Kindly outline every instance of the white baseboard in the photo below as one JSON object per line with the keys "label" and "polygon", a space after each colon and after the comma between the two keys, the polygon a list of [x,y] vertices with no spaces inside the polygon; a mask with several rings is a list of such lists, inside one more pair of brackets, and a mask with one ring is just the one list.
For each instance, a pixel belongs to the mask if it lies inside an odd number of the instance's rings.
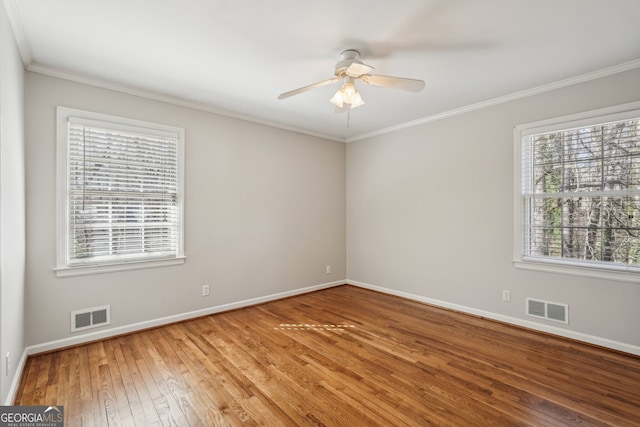
{"label": "white baseboard", "polygon": [[346,284],[345,280],[331,282],[264,296],[207,308],[137,323],[83,334],[29,346],[24,349],[5,401],[5,405],[12,405],[15,399],[28,355],[52,351],[103,339],[173,323],[222,312],[241,308],[298,295]]}
{"label": "white baseboard", "polygon": [[596,345],[640,356],[640,346],[619,342],[604,338],[543,324],[486,311],[433,299],[418,295],[404,292],[347,279],[346,283],[352,285],[421,302],[436,306],[466,313],[523,327]]}
{"label": "white baseboard", "polygon": [[217,313],[246,307],[293,296],[307,293],[340,285],[345,284],[346,280],[341,280],[293,290],[221,305],[151,320],[102,330],[83,334],[30,346],[26,348],[27,355],[29,355],[46,352],[125,334],[137,331],[156,327]]}
{"label": "white baseboard", "polygon": [[241,308],[320,290],[346,284],[345,280],[331,282],[264,296],[188,312],[151,320],[123,326],[101,330],[62,339],[29,346],[24,349],[5,401],[5,405],[12,405],[14,401],[28,356],[31,355],[69,347],[133,332],[191,319],[208,315]]}
{"label": "white baseboard", "polygon": [[4,405],[7,406],[13,405],[20,382],[22,375],[26,362],[28,356],[26,348],[25,348],[18,363],[17,369],[15,374],[12,380]]}
{"label": "white baseboard", "polygon": [[603,338],[512,317],[437,300],[417,295],[347,279],[307,287],[285,292],[240,301],[132,324],[93,332],[26,347],[23,352],[5,402],[5,406],[13,404],[28,356],[103,339],[199,317],[250,306],[346,284],[360,287],[421,302],[499,321],[593,344],[636,355],[640,355],[640,347]]}

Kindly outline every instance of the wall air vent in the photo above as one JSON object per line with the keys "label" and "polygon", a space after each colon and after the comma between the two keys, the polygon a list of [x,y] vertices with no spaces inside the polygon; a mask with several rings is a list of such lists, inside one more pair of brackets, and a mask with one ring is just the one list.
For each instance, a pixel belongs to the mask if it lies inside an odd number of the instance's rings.
{"label": "wall air vent", "polygon": [[110,305],[103,306],[74,311],[71,312],[71,332],[75,332],[107,325],[110,325]]}
{"label": "wall air vent", "polygon": [[568,305],[529,298],[526,298],[526,314],[530,316],[541,318],[567,324],[569,323],[568,316]]}

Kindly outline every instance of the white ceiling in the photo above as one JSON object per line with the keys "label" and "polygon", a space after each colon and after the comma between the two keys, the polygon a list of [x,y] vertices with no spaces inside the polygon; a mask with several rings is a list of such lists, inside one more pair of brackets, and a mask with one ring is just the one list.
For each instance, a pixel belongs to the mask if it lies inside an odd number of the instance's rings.
{"label": "white ceiling", "polygon": [[[590,73],[640,67],[640,0],[320,0],[4,0],[27,69],[200,107],[212,111],[340,140],[349,140],[433,117],[447,112]],[[358,86],[366,104],[352,111],[348,129],[346,114],[335,114],[329,99],[340,85],[331,85],[284,100],[276,100],[280,93],[330,78],[341,51],[350,47],[360,50],[364,62],[377,68],[374,73],[425,80],[427,86],[420,94],[372,86]]]}

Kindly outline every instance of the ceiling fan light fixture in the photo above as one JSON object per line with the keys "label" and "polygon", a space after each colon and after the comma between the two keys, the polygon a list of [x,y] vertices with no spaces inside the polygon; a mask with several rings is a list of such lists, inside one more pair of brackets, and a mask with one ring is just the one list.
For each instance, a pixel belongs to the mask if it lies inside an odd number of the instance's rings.
{"label": "ceiling fan light fixture", "polygon": [[350,108],[355,108],[364,104],[364,100],[362,98],[360,94],[355,87],[353,82],[349,81],[342,86],[334,95],[329,101],[339,108],[345,108],[344,104],[350,105]]}
{"label": "ceiling fan light fixture", "polygon": [[344,104],[342,91],[339,89],[330,100],[330,102],[339,108],[343,108],[343,102]]}
{"label": "ceiling fan light fixture", "polygon": [[414,92],[420,92],[426,84],[421,80],[399,77],[370,74],[374,67],[363,63],[359,58],[360,54],[356,49],[347,49],[341,53],[341,59],[336,65],[334,71],[334,77],[293,90],[280,94],[277,99],[284,99],[327,85],[343,81],[343,84],[329,101],[336,106],[336,112],[344,112],[360,106],[365,103],[362,97],[354,85],[358,79],[362,84],[399,89]]}
{"label": "ceiling fan light fixture", "polygon": [[356,91],[353,97],[353,99],[351,103],[350,102],[351,108],[355,108],[360,106],[364,104],[365,103],[360,94],[358,91]]}

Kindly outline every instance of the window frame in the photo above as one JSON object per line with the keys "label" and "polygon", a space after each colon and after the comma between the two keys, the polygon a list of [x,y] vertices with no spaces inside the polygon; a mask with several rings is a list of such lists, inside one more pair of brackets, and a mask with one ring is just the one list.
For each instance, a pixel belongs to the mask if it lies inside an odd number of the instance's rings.
{"label": "window frame", "polygon": [[[56,195],[57,202],[56,211],[56,266],[54,270],[57,277],[63,277],[103,273],[184,264],[186,257],[184,251],[184,168],[185,130],[182,128],[87,111],[59,106],[56,111],[56,142],[57,146]],[[123,130],[142,130],[156,134],[167,133],[177,134],[177,231],[176,252],[175,256],[163,257],[143,256],[128,260],[113,260],[105,262],[91,262],[69,265],[68,251],[70,242],[69,231],[68,189],[69,171],[68,158],[69,154],[68,123],[71,118],[104,123],[107,126],[119,128]]]}
{"label": "window frame", "polygon": [[590,264],[575,260],[536,256],[524,256],[523,249],[525,227],[524,214],[525,197],[523,193],[523,137],[534,134],[592,125],[599,123],[630,119],[640,117],[640,101],[638,101],[565,116],[514,126],[514,233],[513,262],[515,267],[521,269],[575,275],[601,279],[640,283],[640,267],[610,264]]}

